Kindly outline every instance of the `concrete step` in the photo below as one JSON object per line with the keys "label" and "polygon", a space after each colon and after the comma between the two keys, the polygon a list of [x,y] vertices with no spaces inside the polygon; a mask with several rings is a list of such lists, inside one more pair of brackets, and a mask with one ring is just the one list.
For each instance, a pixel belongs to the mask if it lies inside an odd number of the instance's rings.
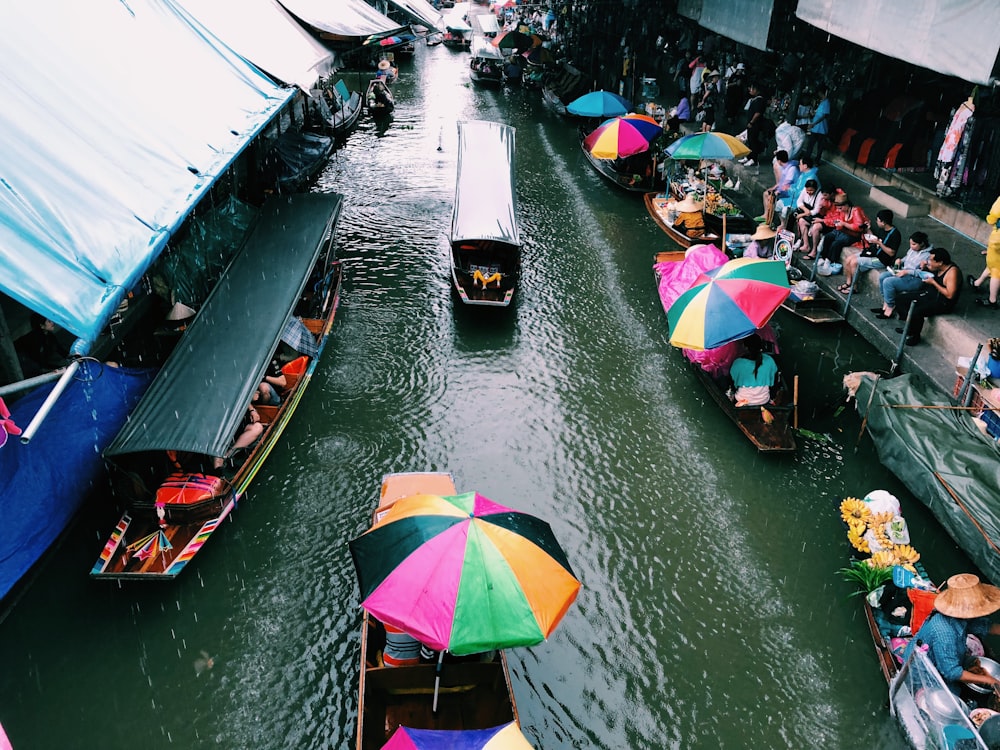
{"label": "concrete step", "polygon": [[930,202],[916,196],[902,187],[886,185],[878,187],[872,187],[869,194],[869,198],[876,203],[893,211],[895,217],[909,218],[929,215]]}

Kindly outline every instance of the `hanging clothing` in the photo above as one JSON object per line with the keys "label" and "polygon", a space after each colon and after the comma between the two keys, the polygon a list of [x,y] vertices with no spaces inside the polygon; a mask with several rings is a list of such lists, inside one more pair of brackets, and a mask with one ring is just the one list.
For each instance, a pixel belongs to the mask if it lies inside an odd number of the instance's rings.
{"label": "hanging clothing", "polygon": [[938,155],[938,161],[946,163],[954,161],[955,154],[958,149],[969,119],[974,113],[974,107],[967,102],[963,102],[957,109],[946,132],[945,138]]}

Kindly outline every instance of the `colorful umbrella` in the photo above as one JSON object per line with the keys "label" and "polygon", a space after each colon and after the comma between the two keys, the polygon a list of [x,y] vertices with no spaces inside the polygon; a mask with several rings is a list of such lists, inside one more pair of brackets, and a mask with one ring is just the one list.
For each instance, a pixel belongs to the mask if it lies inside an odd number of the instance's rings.
{"label": "colorful umbrella", "polygon": [[662,134],[662,126],[653,118],[647,115],[636,113],[630,113],[621,117],[631,125],[635,127],[650,141]]}
{"label": "colorful umbrella", "polygon": [[600,90],[585,94],[567,105],[567,111],[572,114],[583,117],[604,118],[619,116],[628,113],[632,108],[630,103],[622,97],[611,92]]}
{"label": "colorful umbrella", "polygon": [[584,148],[596,158],[613,159],[625,157],[640,153],[648,150],[651,141],[658,133],[648,136],[643,132],[649,126],[641,121],[629,120],[621,117],[617,117],[606,121],[599,126],[584,139]]}
{"label": "colorful umbrella", "polygon": [[416,495],[397,501],[376,526],[349,544],[359,580],[363,607],[377,619],[406,631],[430,647],[460,655],[541,642],[552,632],[576,597],[580,585],[548,524],[538,518],[510,509],[473,492],[454,496]]}
{"label": "colorful umbrella", "polygon": [[534,40],[531,36],[516,30],[511,30],[500,34],[493,39],[491,43],[493,46],[503,50],[516,50],[521,51],[529,49],[534,46]]}
{"label": "colorful umbrella", "polygon": [[482,730],[423,730],[399,726],[381,750],[533,750],[516,723],[512,723]]}
{"label": "colorful umbrella", "polygon": [[735,159],[748,155],[750,151],[745,144],[733,136],[718,132],[705,132],[692,134],[680,138],[667,147],[666,152],[671,158],[678,160],[726,159]]}
{"label": "colorful umbrella", "polygon": [[697,350],[712,349],[745,337],[765,325],[790,292],[786,268],[783,262],[751,258],[738,258],[701,274],[689,289],[677,298],[667,312],[670,331],[670,343],[676,347]]}
{"label": "colorful umbrella", "polygon": [[538,45],[523,53],[523,57],[532,65],[544,65],[554,61],[554,57],[550,49]]}

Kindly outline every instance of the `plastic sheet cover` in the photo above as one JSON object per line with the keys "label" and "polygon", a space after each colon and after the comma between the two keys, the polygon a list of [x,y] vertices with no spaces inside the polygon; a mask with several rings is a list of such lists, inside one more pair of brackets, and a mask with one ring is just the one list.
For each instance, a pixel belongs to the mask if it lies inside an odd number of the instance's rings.
{"label": "plastic sheet cover", "polygon": [[1000,47],[1000,4],[995,0],[913,0],[909,2],[871,2],[867,0],[799,0],[795,15],[803,20],[832,34],[874,51],[941,73],[979,84],[989,84]]}
{"label": "plastic sheet cover", "polygon": [[[0,538],[0,599],[4,598],[63,532],[90,492],[107,484],[107,477],[101,453],[118,431],[153,379],[155,371],[114,368],[84,360],[78,373],[28,445],[22,444],[13,437],[0,450],[0,527],[4,530]],[[11,405],[12,418],[18,426],[26,427],[54,386],[50,384],[37,389]]]}
{"label": "plastic sheet cover", "polygon": [[773,10],[773,0],[680,0],[678,7],[678,14],[695,20],[701,26],[740,43],[761,50],[768,50],[767,44]]}
{"label": "plastic sheet cover", "polygon": [[[879,380],[868,416],[867,427],[882,463],[897,475],[918,500],[928,507],[947,532],[993,583],[1000,583],[1000,556],[996,551],[1000,544],[1000,509],[996,501],[1000,478],[1000,450],[993,440],[982,435],[975,426],[970,412],[944,408],[918,408],[925,406],[951,406],[951,401],[906,374],[889,380]],[[858,411],[864,416],[875,378],[865,374],[856,397]]]}
{"label": "plastic sheet cover", "polygon": [[337,37],[364,37],[385,33],[391,33],[408,27],[401,26],[376,10],[363,0],[281,0],[281,4],[293,15],[309,26],[322,32]]}
{"label": "plastic sheet cover", "polygon": [[278,80],[299,87],[307,93],[314,86],[319,78],[329,76],[333,69],[335,55],[315,39],[275,0],[167,0],[175,8],[187,10],[229,46],[246,59]]}
{"label": "plastic sheet cover", "polygon": [[493,240],[516,246],[520,245],[514,177],[515,128],[497,123],[485,121],[458,122],[458,146],[457,177],[450,239],[453,243],[465,240]]}
{"label": "plastic sheet cover", "polygon": [[0,160],[0,290],[82,338],[92,341],[203,193],[292,95],[174,8],[162,0],[140,0],[75,3],[43,1],[0,6],[0,57],[5,63],[0,82],[0,130],[4,144]]}

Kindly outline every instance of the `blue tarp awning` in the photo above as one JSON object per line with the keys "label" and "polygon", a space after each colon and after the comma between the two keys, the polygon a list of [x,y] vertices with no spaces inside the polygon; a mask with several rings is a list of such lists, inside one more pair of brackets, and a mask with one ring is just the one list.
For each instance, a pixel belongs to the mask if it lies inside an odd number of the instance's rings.
{"label": "blue tarp awning", "polygon": [[0,9],[0,59],[5,60],[0,80],[0,131],[5,146],[0,154],[0,290],[85,340],[93,340],[105,326],[127,290],[135,284],[206,190],[295,92],[274,82],[167,0],[131,0],[124,2],[68,3],[43,0],[30,3],[4,3]]}

